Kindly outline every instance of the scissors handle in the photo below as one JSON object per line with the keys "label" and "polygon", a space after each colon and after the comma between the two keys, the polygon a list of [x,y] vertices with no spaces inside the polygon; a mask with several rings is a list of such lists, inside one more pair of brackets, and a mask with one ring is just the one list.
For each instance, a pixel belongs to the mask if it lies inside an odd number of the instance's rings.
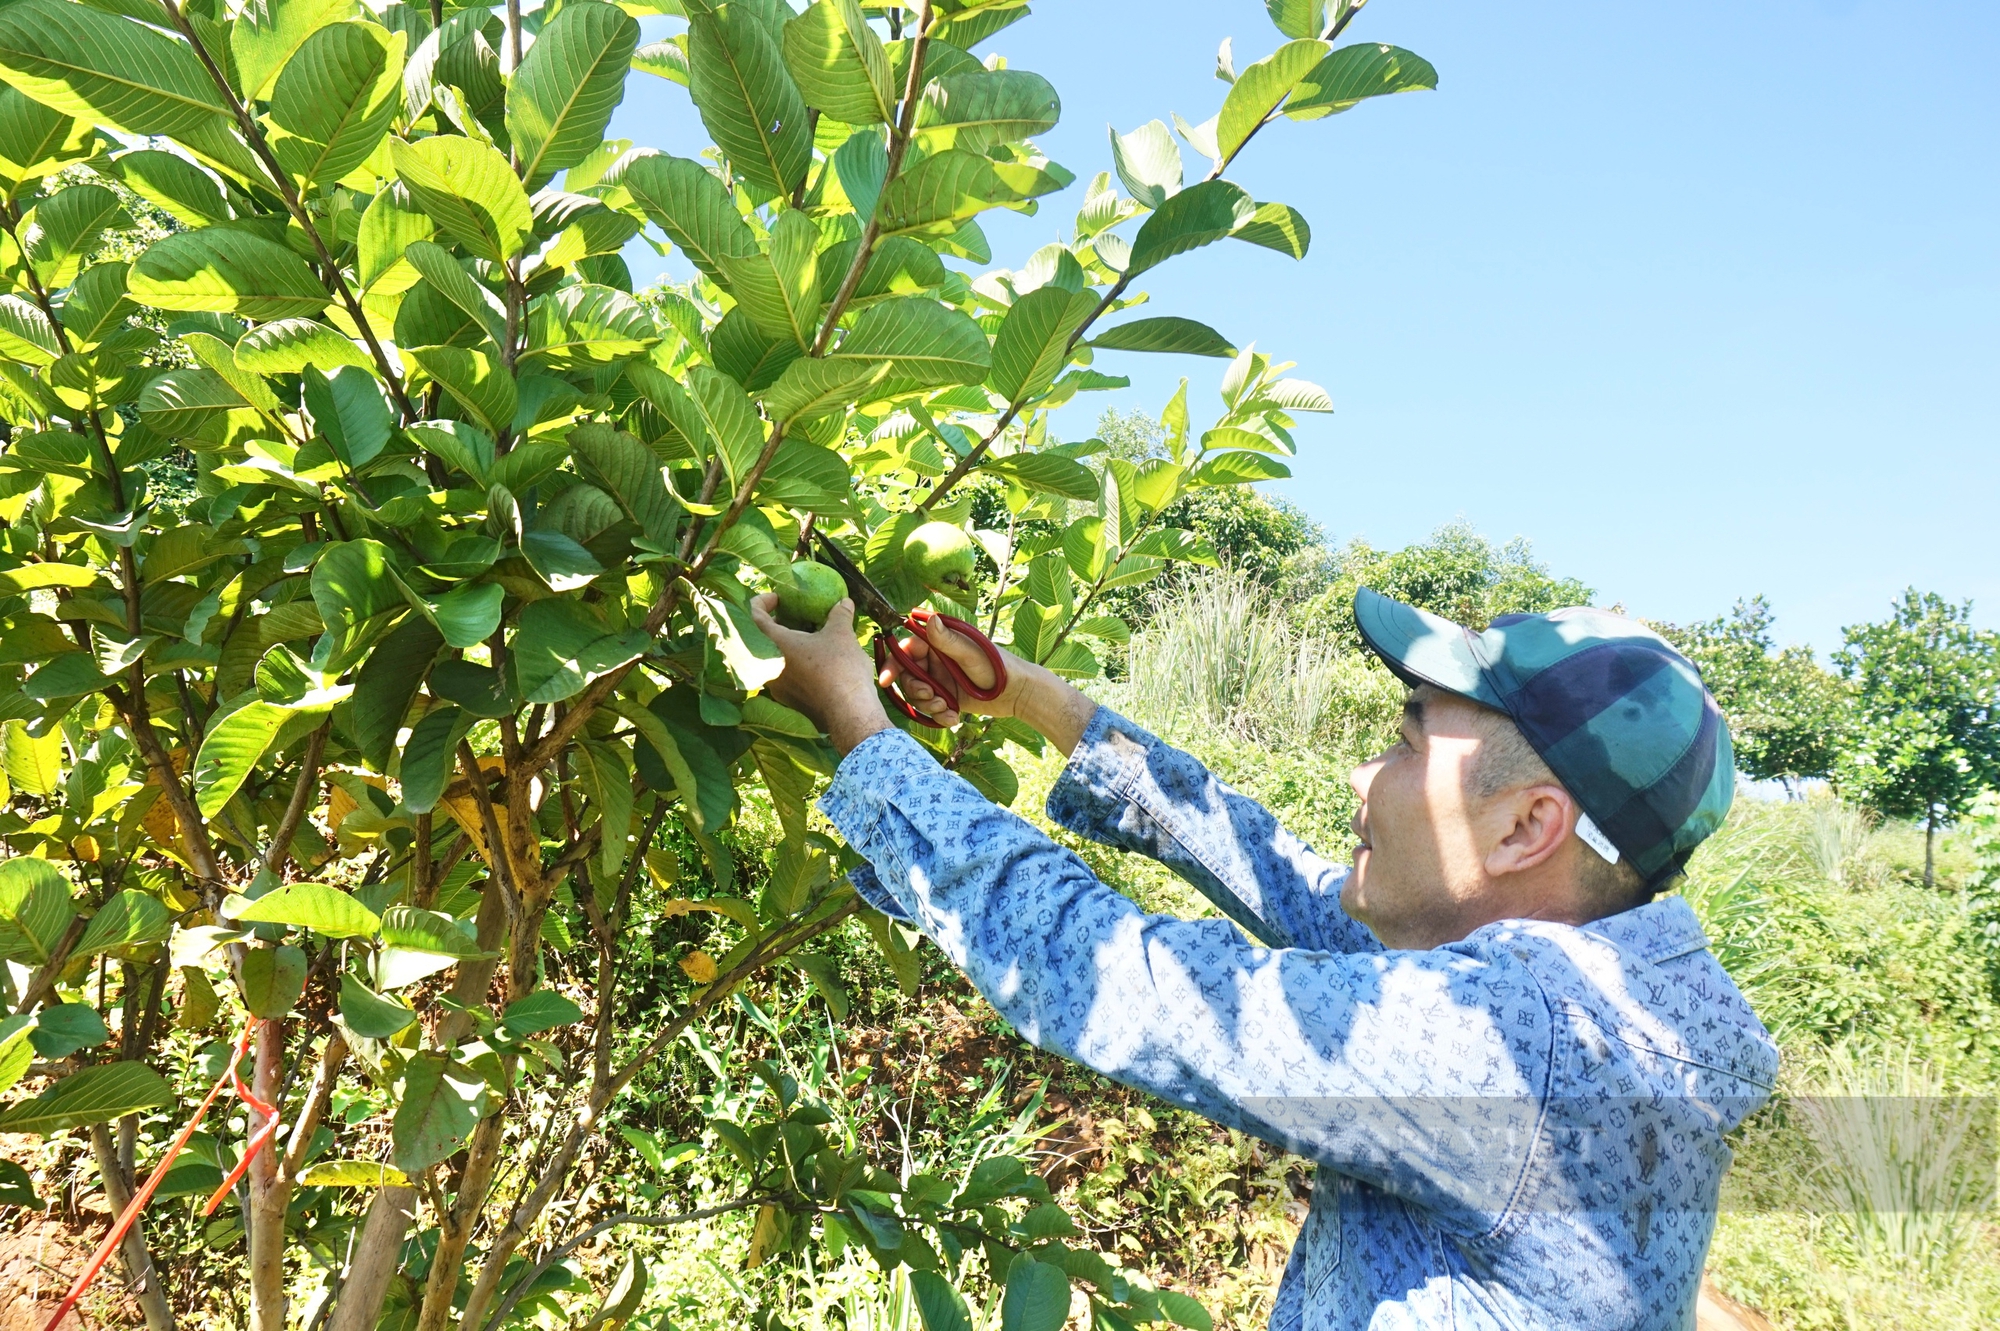
{"label": "scissors handle", "polygon": [[[916,660],[888,631],[876,637],[877,669],[883,668],[892,659],[905,675],[924,683],[954,711],[958,710],[960,697],[968,695],[985,702],[998,698],[1010,682],[1001,652],[983,632],[962,619],[921,609],[907,616],[903,626],[916,636],[925,636],[930,623],[939,622],[973,642],[985,656],[994,674],[994,683],[985,689],[973,683],[954,660],[934,650],[929,654],[929,662],[944,665],[941,673]],[[922,725],[935,726],[933,719],[915,709],[898,691],[891,691],[891,699],[908,718]]]}

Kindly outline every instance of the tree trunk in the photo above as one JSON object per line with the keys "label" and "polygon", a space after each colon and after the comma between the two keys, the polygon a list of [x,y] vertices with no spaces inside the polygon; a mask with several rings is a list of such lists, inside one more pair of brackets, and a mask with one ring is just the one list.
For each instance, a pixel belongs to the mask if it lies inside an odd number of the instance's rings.
{"label": "tree trunk", "polygon": [[[246,1215],[250,1285],[250,1331],[285,1331],[287,1323],[285,1222],[290,1189],[279,1168],[280,1142],[273,1140],[252,1161],[247,1176],[249,1199]],[[259,1024],[252,1091],[261,1100],[276,1106],[283,1074],[285,1022],[272,1019]],[[249,1115],[250,1132],[255,1133],[267,1120],[253,1109]]]}
{"label": "tree trunk", "polygon": [[388,1186],[376,1192],[363,1221],[362,1234],[351,1260],[329,1326],[329,1331],[375,1331],[388,1286],[400,1264],[400,1253],[417,1205],[417,1191],[412,1187]]}
{"label": "tree trunk", "polygon": [[[135,1221],[120,1244],[119,1255],[149,1331],[173,1331],[175,1321],[162,1289],[144,1237],[142,1217]],[[122,1213],[131,1200],[133,1188],[118,1160],[117,1151],[107,1124],[97,1124],[90,1129],[89,1138],[114,1218]]]}
{"label": "tree trunk", "polygon": [[1934,888],[1934,845],[1937,826],[1937,810],[1934,804],[1929,811],[1926,827],[1924,885],[1926,889]]}

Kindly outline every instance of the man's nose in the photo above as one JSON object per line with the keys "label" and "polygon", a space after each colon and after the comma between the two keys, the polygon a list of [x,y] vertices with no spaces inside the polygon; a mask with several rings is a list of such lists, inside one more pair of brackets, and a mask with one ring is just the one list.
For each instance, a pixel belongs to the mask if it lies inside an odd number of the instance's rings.
{"label": "man's nose", "polygon": [[1362,800],[1366,801],[1374,777],[1381,768],[1381,759],[1377,757],[1356,766],[1350,774],[1350,784]]}

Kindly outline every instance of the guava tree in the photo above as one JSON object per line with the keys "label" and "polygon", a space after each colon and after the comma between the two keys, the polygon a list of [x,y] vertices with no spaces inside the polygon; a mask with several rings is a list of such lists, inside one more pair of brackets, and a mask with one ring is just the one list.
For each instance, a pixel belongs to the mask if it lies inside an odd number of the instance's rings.
{"label": "guava tree", "polygon": [[[1266,129],[1436,82],[1429,64],[1392,45],[1337,43],[1361,4],[1270,1],[1283,44],[1238,72],[1224,47],[1220,111],[1177,132],[1203,163],[1193,179],[1165,122],[1114,134],[1067,237],[993,270],[979,216],[1034,207],[1074,179],[1032,143],[1058,121],[1055,89],[982,48],[1027,11],[1017,0],[569,1],[532,10],[320,0],[17,0],[0,8],[0,417],[0,661],[9,858],[0,868],[0,953],[9,961],[0,1042],[0,1132],[84,1133],[114,1211],[155,1172],[168,1139],[245,1048],[241,1137],[210,1123],[219,1202],[239,1219],[250,1325],[282,1328],[294,1289],[316,1289],[322,1325],[497,1326],[533,1303],[552,1261],[575,1246],[573,1171],[616,1097],[720,1001],[779,970],[803,974],[840,1010],[841,978],[817,943],[857,914],[906,978],[910,943],[845,886],[853,857],[808,816],[833,755],[806,720],[760,694],[779,663],[744,607],[823,532],[907,606],[934,595],[905,563],[904,541],[927,522],[969,527],[977,490],[1000,494],[1007,523],[974,529],[984,576],[952,602],[1020,653],[1078,678],[1097,673],[1091,644],[1126,634],[1102,598],[1209,552],[1158,517],[1189,491],[1285,476],[1294,413],[1329,409],[1325,393],[1191,318],[1130,315],[1151,269],[1225,240],[1303,258],[1306,219],[1229,181],[1229,166]],[[740,1171],[755,1263],[825,1243],[912,1267],[927,1325],[948,1325],[967,1277],[1004,1283],[1009,1328],[1059,1325],[1076,1281],[1112,1325],[1203,1316],[1089,1253],[1018,1159],[989,1159],[950,1178],[887,1172],[848,1148],[823,1105],[768,1067],[769,1094],[745,1120],[713,1121],[703,1143]],[[1100,352],[1223,357],[1221,415],[1198,425],[1184,388],[1164,409],[1167,455],[1139,465],[1051,437],[1048,415],[1080,392],[1118,386]],[[658,1024],[635,1032],[621,964],[638,901],[654,917],[714,917]],[[713,143],[646,147],[604,137],[633,69],[684,84]],[[917,737],[998,800],[1015,794],[1002,747],[1033,735],[977,721]],[[151,1327],[173,1324],[173,1282],[213,1280],[212,1268],[160,1272],[142,1220],[118,1249]],[[179,227],[128,262],[98,255],[136,196]],[[635,294],[623,253],[641,236],[688,280]],[[644,1294],[628,1268],[597,1316],[620,1323]],[[775,846],[736,834],[746,808],[769,813]],[[670,15],[676,32],[642,47],[636,14]],[[191,466],[194,497],[159,498],[161,476]],[[192,1031],[242,1034],[191,1061]]]}

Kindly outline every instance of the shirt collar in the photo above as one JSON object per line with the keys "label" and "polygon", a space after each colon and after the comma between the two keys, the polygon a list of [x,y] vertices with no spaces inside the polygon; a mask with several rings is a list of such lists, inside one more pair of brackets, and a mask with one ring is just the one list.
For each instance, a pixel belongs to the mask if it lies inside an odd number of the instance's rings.
{"label": "shirt collar", "polygon": [[1639,907],[1594,921],[1584,927],[1586,931],[1605,937],[1623,951],[1638,955],[1651,964],[1658,964],[1675,957],[1706,948],[1709,942],[1691,906],[1678,894],[1657,899]]}

